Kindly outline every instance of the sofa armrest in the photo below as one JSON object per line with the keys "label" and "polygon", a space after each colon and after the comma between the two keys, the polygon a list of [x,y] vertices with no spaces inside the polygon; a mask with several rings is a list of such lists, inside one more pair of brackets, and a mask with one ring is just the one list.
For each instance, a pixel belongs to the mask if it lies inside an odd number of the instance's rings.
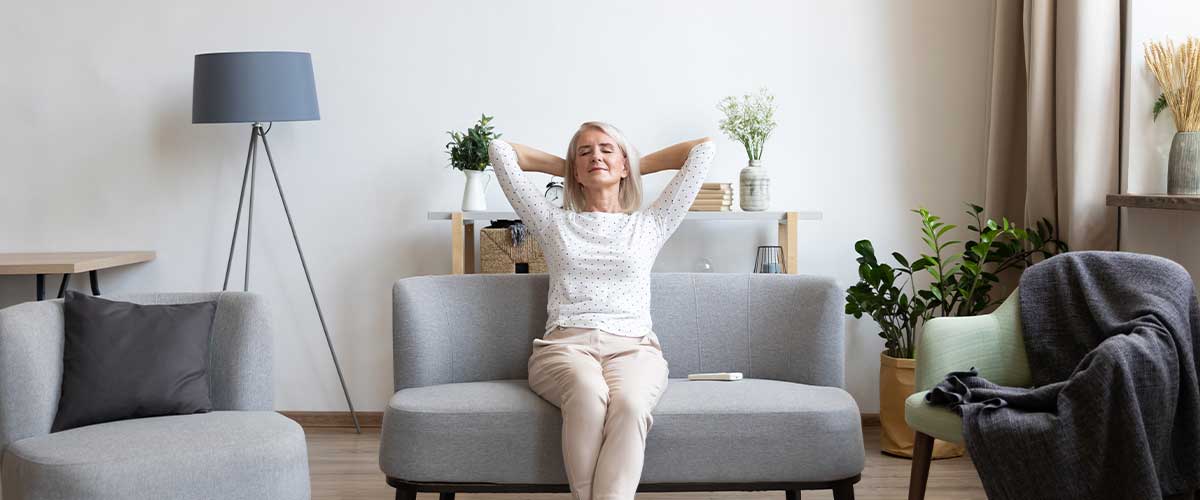
{"label": "sofa armrest", "polygon": [[48,434],[55,416],[61,389],[64,336],[64,321],[61,300],[23,303],[0,310],[0,457],[9,444],[21,439]]}
{"label": "sofa armrest", "polygon": [[1018,293],[1014,292],[991,314],[969,317],[944,317],[932,319],[925,323],[916,351],[916,387],[918,391],[928,390],[943,380],[948,373],[955,371],[964,371],[974,367],[981,376],[995,383],[1010,386],[1027,386],[1032,383],[1019,322],[1019,302]]}

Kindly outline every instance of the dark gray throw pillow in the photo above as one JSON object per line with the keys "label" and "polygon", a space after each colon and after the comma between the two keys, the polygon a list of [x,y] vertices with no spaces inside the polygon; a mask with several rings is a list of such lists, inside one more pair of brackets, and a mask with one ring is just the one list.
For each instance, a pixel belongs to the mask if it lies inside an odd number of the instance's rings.
{"label": "dark gray throw pillow", "polygon": [[75,292],[67,292],[64,305],[65,327],[62,391],[51,432],[105,422],[133,418],[179,414],[203,413],[212,410],[207,377],[211,332],[216,310],[216,302],[169,305],[143,305],[107,300]]}

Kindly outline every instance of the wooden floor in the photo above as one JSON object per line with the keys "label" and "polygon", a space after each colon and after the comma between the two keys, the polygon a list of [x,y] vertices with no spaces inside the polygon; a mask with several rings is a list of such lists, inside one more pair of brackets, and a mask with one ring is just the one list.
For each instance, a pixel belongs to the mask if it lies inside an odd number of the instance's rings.
{"label": "wooden floor", "polygon": [[[395,490],[387,486],[378,466],[379,429],[364,429],[362,435],[356,435],[352,429],[332,428],[310,428],[305,430],[309,447],[312,495],[313,500],[336,499],[393,499]],[[879,427],[864,428],[867,452],[866,468],[855,488],[856,500],[906,499],[910,465],[910,460],[884,456],[879,451]],[[932,462],[926,500],[945,500],[986,499],[973,465],[966,457]],[[783,500],[783,492],[718,492],[714,493],[655,493],[637,494],[640,500],[690,500],[709,499],[732,500]],[[458,494],[455,500],[562,500],[569,499],[569,494]],[[801,499],[832,499],[830,491],[804,491]],[[421,493],[419,500],[437,500],[435,493]]]}

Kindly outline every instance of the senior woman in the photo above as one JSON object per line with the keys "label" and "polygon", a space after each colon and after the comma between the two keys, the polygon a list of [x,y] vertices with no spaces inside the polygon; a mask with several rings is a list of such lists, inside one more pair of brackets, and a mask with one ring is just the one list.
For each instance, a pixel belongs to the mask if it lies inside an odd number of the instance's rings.
{"label": "senior woman", "polygon": [[[650,311],[651,268],[660,249],[682,221],[702,185],[715,152],[715,145],[707,138],[681,143],[642,158],[616,127],[600,122],[584,122],[569,142],[566,160],[528,147],[495,140],[488,149],[503,192],[543,249],[550,275],[545,337],[535,340],[528,367],[530,389],[561,409],[563,459],[574,499],[633,499],[641,475],[647,433],[652,425],[651,413],[667,384],[668,367],[652,327]],[[553,207],[521,171],[540,171],[565,178],[563,208]],[[674,168],[679,170],[659,197],[642,211],[641,175]]]}

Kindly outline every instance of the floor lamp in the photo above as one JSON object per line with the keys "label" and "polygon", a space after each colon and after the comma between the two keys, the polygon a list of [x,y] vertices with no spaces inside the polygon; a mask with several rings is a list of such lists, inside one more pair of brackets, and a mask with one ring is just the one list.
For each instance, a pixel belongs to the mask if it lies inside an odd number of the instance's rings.
{"label": "floor lamp", "polygon": [[196,54],[194,64],[192,123],[251,123],[249,146],[222,291],[227,289],[243,206],[249,183],[249,201],[247,213],[244,290],[248,290],[258,142],[263,146],[282,204],[340,383],[357,432],[362,433],[318,299],[267,140],[270,125],[264,129],[263,124],[278,121],[308,121],[320,119],[310,53],[298,52],[233,52]]}

